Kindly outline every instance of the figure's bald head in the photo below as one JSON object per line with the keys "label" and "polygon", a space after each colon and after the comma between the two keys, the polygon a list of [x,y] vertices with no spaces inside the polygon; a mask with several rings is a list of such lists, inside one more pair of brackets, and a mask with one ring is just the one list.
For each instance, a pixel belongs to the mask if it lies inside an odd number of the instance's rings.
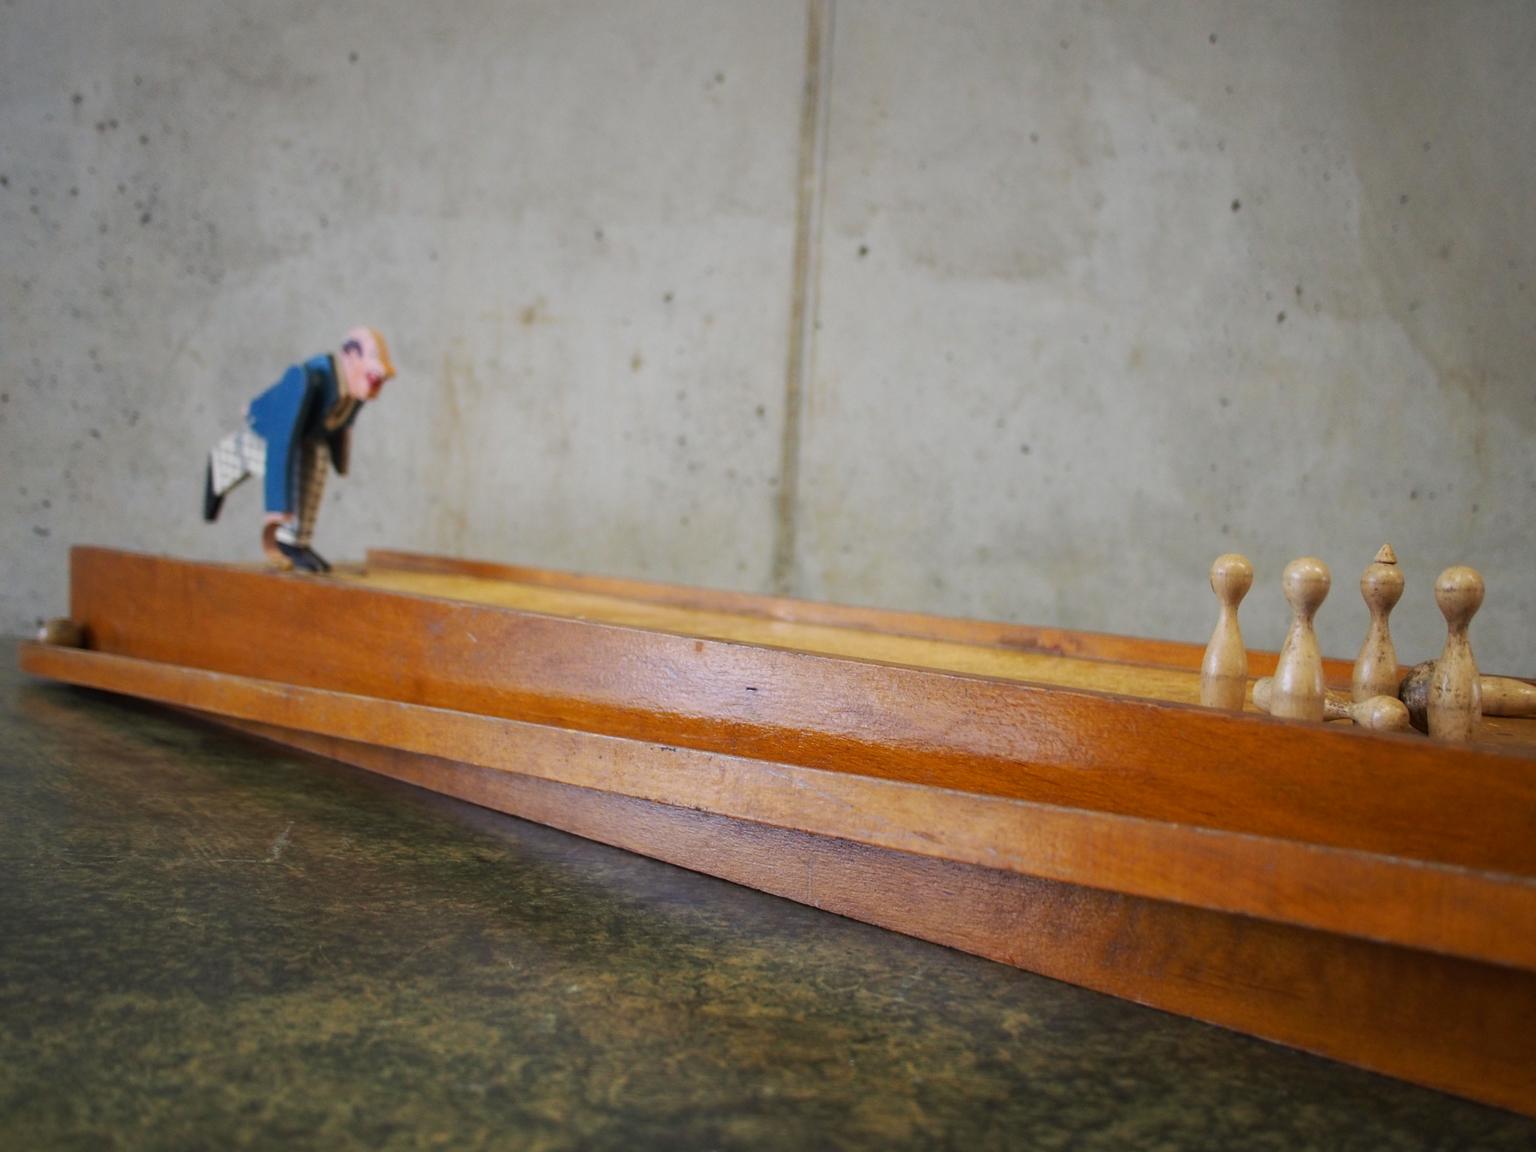
{"label": "figure's bald head", "polygon": [[395,375],[395,371],[384,336],[376,329],[364,326],[351,329],[346,335],[342,347],[342,371],[348,392],[359,400],[369,400],[377,396],[384,383]]}

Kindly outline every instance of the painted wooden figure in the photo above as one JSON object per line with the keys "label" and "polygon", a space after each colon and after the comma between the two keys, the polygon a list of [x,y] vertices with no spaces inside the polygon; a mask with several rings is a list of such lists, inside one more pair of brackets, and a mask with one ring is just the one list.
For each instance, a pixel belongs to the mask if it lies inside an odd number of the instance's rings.
{"label": "painted wooden figure", "polygon": [[246,408],[246,428],[227,434],[210,450],[205,475],[204,520],[215,521],[227,493],[250,476],[263,477],[265,512],[262,535],[263,552],[277,565],[312,572],[328,572],[331,566],[312,549],[311,542],[329,466],[344,475],[348,468],[351,428],[363,404],[375,398],[395,372],[385,338],[375,328],[359,327],[347,332],[339,355],[323,354],[289,367],[279,381],[255,398]]}

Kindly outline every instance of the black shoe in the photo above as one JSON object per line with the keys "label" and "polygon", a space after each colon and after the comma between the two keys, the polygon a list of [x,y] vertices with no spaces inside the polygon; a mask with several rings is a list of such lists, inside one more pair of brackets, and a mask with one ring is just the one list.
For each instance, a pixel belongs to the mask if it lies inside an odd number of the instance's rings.
{"label": "black shoe", "polygon": [[206,465],[205,474],[205,488],[203,502],[203,517],[206,522],[212,523],[217,519],[223,503],[223,496],[215,493],[213,485],[211,458]]}
{"label": "black shoe", "polygon": [[309,549],[277,539],[276,546],[297,570],[317,573],[322,571],[318,557]]}
{"label": "black shoe", "polygon": [[308,572],[323,574],[331,571],[331,566],[311,548],[290,544],[279,539],[274,542],[284,556],[292,563],[295,569]]}

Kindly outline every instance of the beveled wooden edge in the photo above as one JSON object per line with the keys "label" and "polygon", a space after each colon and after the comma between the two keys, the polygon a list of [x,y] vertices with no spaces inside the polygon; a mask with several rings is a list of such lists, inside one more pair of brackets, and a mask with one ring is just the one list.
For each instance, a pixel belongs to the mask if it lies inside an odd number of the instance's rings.
{"label": "beveled wooden edge", "polygon": [[[1113,662],[1200,671],[1205,645],[1077,630],[967,619],[908,611],[838,604],[732,590],[704,588],[633,578],[597,575],[389,549],[368,549],[365,562],[367,568],[467,576],[603,595],[633,601],[756,617],[783,622],[825,626]],[[1324,674],[1331,685],[1347,689],[1352,675],[1352,661],[1324,659]],[[1273,675],[1278,657],[1275,652],[1248,650],[1249,677]]]}
{"label": "beveled wooden edge", "polygon": [[824,769],[1418,859],[1527,876],[1536,872],[1536,763],[1529,750],[1449,745],[1412,736],[1336,730],[1253,715],[681,636],[286,575],[79,547],[72,552],[71,609],[96,650],[250,677]]}
{"label": "beveled wooden edge", "polygon": [[329,757],[388,777],[833,912],[1082,986],[1529,1115],[1536,1115],[1536,979],[1531,973],[958,863],[897,852],[458,763],[438,757],[215,717],[220,722],[279,744]]}
{"label": "beveled wooden edge", "polygon": [[33,674],[243,720],[445,758],[450,760],[885,848],[1506,965],[1536,970],[1536,881],[1347,850],[943,789],[538,725],[28,642],[21,647],[21,666]]}

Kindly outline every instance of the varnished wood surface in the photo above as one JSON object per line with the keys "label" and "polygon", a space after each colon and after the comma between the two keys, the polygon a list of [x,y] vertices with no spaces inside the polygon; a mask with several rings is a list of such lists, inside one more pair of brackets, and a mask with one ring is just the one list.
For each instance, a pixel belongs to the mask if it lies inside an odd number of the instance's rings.
{"label": "varnished wood surface", "polygon": [[1414,947],[1536,971],[1536,880],[1333,848],[913,785],[896,781],[743,758],[263,681],[33,643],[22,648],[22,667],[35,674],[297,732],[385,746],[459,762],[875,846]]}
{"label": "varnished wood surface", "polygon": [[262,679],[888,779],[1410,857],[1526,876],[1536,873],[1536,762],[1499,749],[1448,746],[1416,737],[1341,730],[1143,700],[768,649],[385,592],[361,586],[78,548],[72,574],[72,615],[84,624],[94,650]]}
{"label": "varnished wood surface", "polygon": [[846,915],[1160,1008],[1206,1020],[1521,1112],[1536,1112],[1536,977],[1532,973],[1421,953],[1320,933],[758,825],[407,752],[240,722],[248,731],[432,789]]}
{"label": "varnished wood surface", "polygon": [[[1008,626],[921,616],[807,604],[802,613],[779,608],[784,601],[741,593],[704,593],[698,598],[710,607],[690,605],[680,589],[675,602],[667,596],[674,586],[571,576],[570,588],[559,579],[570,574],[515,569],[497,578],[497,568],[471,562],[460,572],[447,560],[421,567],[407,554],[369,553],[379,561],[363,569],[338,569],[337,578],[368,587],[512,608],[537,613],[808,652],[1192,704],[1200,703],[1200,663],[1188,668],[1189,645],[1056,630],[1048,647],[1024,647]],[[1477,735],[1481,743],[1536,748],[1536,725],[1488,718]],[[1347,691],[1352,664],[1324,659],[1325,677]],[[1274,668],[1276,654],[1249,651],[1249,668]],[[1251,683],[1245,693],[1245,710],[1263,712],[1253,702]],[[533,577],[527,582],[512,579],[510,574],[525,571]],[[1025,635],[1049,639],[1043,630],[1027,629]],[[1105,654],[1124,650],[1125,660]],[[1055,648],[1086,654],[1059,655]]]}
{"label": "varnished wood surface", "polygon": [[[1058,628],[976,620],[665,583],[386,549],[369,549],[365,566],[368,573],[416,573],[471,577],[486,581],[591,594],[624,601],[662,605],[706,613],[720,613],[779,621],[1016,650],[1033,653],[1200,672],[1204,645]],[[1274,673],[1277,653],[1248,650],[1249,675],[1253,678]],[[1353,664],[1345,660],[1325,659],[1325,674],[1334,686],[1348,686]]]}

